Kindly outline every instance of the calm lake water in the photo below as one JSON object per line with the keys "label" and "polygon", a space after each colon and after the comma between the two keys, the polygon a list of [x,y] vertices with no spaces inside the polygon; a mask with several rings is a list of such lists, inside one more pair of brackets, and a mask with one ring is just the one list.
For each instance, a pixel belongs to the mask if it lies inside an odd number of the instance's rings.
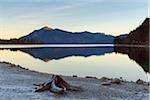
{"label": "calm lake water", "polygon": [[75,75],[83,77],[87,76],[91,76],[100,78],[104,76],[106,77],[113,78],[118,78],[122,77],[124,79],[131,81],[135,81],[138,79],[142,79],[146,81],[150,81],[148,79],[150,75],[149,72],[149,47],[115,47],[111,44],[106,44],[108,45],[102,44],[93,44],[89,45],[38,45],[0,45],[0,61],[3,61],[12,63],[18,65],[20,65],[25,68],[36,71],[49,73],[54,74],[58,74],[71,76]]}

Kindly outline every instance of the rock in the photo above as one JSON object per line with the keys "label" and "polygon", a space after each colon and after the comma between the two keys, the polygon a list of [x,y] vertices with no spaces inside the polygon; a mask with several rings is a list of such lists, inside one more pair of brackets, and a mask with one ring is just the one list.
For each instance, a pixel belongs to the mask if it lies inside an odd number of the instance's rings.
{"label": "rock", "polygon": [[106,77],[102,77],[101,79],[102,81],[106,81],[110,80],[110,79]]}
{"label": "rock", "polygon": [[77,77],[77,75],[73,75],[73,77]]}
{"label": "rock", "polygon": [[121,80],[117,78],[114,79],[113,80],[112,78],[111,83],[116,84],[120,84],[121,82]]}
{"label": "rock", "polygon": [[112,84],[109,82],[104,82],[100,85],[109,86]]}
{"label": "rock", "polygon": [[145,82],[143,80],[139,79],[135,82],[138,84],[144,84]]}
{"label": "rock", "polygon": [[122,80],[118,79],[119,78],[111,79],[111,80],[104,77],[105,78],[100,78],[104,80],[104,81],[109,80],[111,81],[103,82],[102,85],[106,86],[110,86],[112,84],[121,84]]}
{"label": "rock", "polygon": [[84,78],[88,78],[97,79],[97,77],[87,76]]}

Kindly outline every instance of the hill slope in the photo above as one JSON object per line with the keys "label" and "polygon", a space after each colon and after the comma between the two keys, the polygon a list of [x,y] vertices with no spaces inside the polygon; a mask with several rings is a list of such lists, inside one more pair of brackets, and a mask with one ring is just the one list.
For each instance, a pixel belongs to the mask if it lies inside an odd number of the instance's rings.
{"label": "hill slope", "polygon": [[95,33],[85,32],[87,31],[83,32],[69,32],[62,30],[58,29],[54,29],[46,27],[44,27],[38,30],[36,30],[32,32],[28,35],[20,38],[19,40],[22,41],[26,41],[38,43],[52,44],[63,43],[113,43],[114,37],[115,36],[107,35],[106,35],[102,33]]}
{"label": "hill slope", "polygon": [[114,41],[116,44],[129,44],[144,45],[149,45],[149,18],[146,18],[144,22],[141,24],[143,25],[141,25],[134,30],[130,32],[128,36],[126,38],[122,39],[120,37],[116,37]]}

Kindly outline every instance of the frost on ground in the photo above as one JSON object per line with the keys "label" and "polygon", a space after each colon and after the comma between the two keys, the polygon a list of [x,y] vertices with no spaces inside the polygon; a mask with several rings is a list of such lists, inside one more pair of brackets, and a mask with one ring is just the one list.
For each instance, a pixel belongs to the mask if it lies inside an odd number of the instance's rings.
{"label": "frost on ground", "polygon": [[86,78],[82,78],[67,76],[62,76],[64,80],[73,85],[78,86],[82,88],[82,91],[78,92],[68,92],[62,95],[57,95],[50,92],[48,92],[34,93],[35,87],[33,84],[37,83],[35,84],[46,82],[50,80],[52,75],[48,74],[31,71],[27,70],[11,64],[5,63],[0,63],[0,100],[148,100],[150,95],[148,90],[149,86],[146,84],[137,84],[133,82],[129,82],[125,81],[120,84],[116,84],[102,85],[102,83],[107,82],[107,79],[102,79]]}

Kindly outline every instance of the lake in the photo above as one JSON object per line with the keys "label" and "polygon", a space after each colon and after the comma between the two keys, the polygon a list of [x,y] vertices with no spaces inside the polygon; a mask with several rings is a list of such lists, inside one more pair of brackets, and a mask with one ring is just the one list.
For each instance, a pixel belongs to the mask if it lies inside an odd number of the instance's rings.
{"label": "lake", "polygon": [[0,61],[3,62],[1,61],[9,62],[14,64],[19,65],[25,68],[36,71],[41,72],[53,74],[58,74],[70,76],[76,75],[81,77],[90,76],[96,77],[99,78],[104,77],[115,78],[119,78],[121,77],[129,81],[136,81],[137,79],[141,79],[147,81],[150,75],[149,72],[149,47],[145,47],[137,46],[133,47],[129,46],[115,46],[112,44],[89,44],[85,45],[83,44],[81,45],[0,45]]}

